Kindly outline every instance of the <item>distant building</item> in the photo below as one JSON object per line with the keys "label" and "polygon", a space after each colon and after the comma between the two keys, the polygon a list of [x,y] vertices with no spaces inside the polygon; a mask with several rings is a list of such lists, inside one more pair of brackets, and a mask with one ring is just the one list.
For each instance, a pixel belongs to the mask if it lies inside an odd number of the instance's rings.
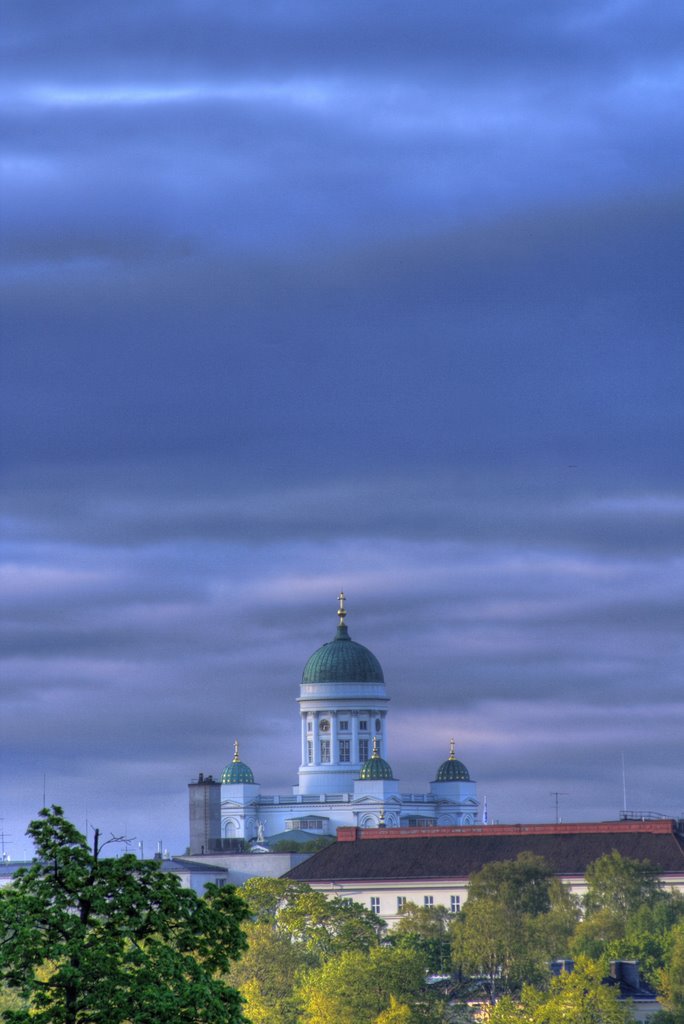
{"label": "distant building", "polygon": [[588,864],[615,850],[623,856],[652,862],[665,886],[684,893],[684,822],[661,820],[615,822],[396,829],[370,829],[340,828],[337,841],[289,871],[285,877],[307,883],[331,896],[349,896],[392,924],[397,918],[403,903],[408,901],[423,906],[443,906],[456,914],[467,898],[469,877],[492,861],[514,860],[523,851],[543,856],[554,874],[580,896],[586,891],[585,875]]}
{"label": "distant building", "polygon": [[340,594],[336,636],[313,653],[304,668],[299,691],[301,756],[297,784],[289,796],[263,794],[251,768],[241,760],[237,740],[233,757],[219,780],[201,774],[189,787],[190,851],[194,855],[241,847],[245,841],[268,844],[292,834],[304,834],[309,838],[334,835],[337,827],[415,827],[471,824],[479,820],[476,786],[464,764],[456,758],[453,739],[447,759],[440,764],[426,794],[403,794],[389,762],[388,698],[381,664],[371,651],[351,639],[346,622],[345,597]]}

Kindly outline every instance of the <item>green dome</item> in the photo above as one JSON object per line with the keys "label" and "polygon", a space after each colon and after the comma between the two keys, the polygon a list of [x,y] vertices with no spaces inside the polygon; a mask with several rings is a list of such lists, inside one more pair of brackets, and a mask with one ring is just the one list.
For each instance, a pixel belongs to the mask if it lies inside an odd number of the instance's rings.
{"label": "green dome", "polygon": [[468,770],[464,764],[455,758],[454,741],[451,741],[449,758],[441,764],[437,772],[436,782],[471,781]]}
{"label": "green dome", "polygon": [[235,784],[239,783],[246,784],[254,784],[254,779],[253,772],[249,766],[240,761],[232,761],[225,769],[221,778],[221,783],[226,784]]}
{"label": "green dome", "polygon": [[235,739],[234,750],[234,756],[232,761],[225,769],[221,777],[221,784],[254,784],[254,777],[251,768],[239,759],[238,741]]}
{"label": "green dome", "polygon": [[364,646],[350,639],[346,625],[341,623],[333,640],[325,644],[312,654],[305,666],[302,678],[302,683],[337,682],[384,683],[383,671],[378,660],[372,652]]}
{"label": "green dome", "polygon": [[381,758],[379,754],[377,742],[377,737],[374,737],[372,756],[362,765],[360,773],[359,780],[393,780],[393,776],[392,769],[388,762]]}

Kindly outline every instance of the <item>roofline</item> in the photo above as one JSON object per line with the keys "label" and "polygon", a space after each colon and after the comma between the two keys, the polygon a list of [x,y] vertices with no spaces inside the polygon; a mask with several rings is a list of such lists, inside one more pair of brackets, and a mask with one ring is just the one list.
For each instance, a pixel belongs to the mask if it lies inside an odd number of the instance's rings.
{"label": "roofline", "polygon": [[547,835],[633,833],[672,834],[684,832],[681,821],[673,818],[653,820],[629,820],[594,822],[532,824],[484,825],[410,827],[364,829],[353,826],[342,826],[337,829],[337,842],[354,842],[360,840],[381,840],[481,835],[494,836],[501,835]]}

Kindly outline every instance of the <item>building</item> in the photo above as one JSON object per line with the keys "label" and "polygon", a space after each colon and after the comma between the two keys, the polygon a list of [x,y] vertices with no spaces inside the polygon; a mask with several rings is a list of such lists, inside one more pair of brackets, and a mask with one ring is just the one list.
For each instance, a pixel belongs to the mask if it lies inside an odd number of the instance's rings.
{"label": "building", "polygon": [[684,893],[684,821],[664,819],[591,823],[380,829],[340,828],[337,841],[289,871],[285,877],[307,883],[329,895],[352,897],[392,925],[406,901],[423,906],[443,906],[455,914],[467,899],[469,877],[490,862],[512,860],[525,851],[544,857],[555,875],[580,896],[587,890],[584,878],[588,864],[615,850],[625,857],[649,861],[657,868],[662,884]]}
{"label": "building", "polygon": [[190,851],[193,855],[225,850],[255,841],[267,844],[297,834],[309,838],[334,836],[337,828],[416,827],[473,824],[479,819],[476,786],[464,764],[456,758],[453,739],[447,758],[438,768],[426,794],[403,794],[389,762],[389,702],[382,667],[373,652],[349,636],[344,594],[339,594],[338,627],[333,639],[319,647],[306,662],[300,683],[298,700],[301,756],[297,784],[290,795],[264,795],[251,767],[241,760],[237,739],[232,760],[219,779],[201,774],[189,787]]}

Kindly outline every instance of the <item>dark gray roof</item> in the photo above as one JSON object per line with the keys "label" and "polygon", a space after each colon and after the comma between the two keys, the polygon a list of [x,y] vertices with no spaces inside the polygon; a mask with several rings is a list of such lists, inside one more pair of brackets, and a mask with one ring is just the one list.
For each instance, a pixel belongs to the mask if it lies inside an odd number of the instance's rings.
{"label": "dark gray roof", "polygon": [[523,850],[542,856],[556,875],[583,875],[591,862],[616,849],[624,857],[649,860],[660,873],[684,872],[684,837],[674,832],[584,833],[575,834],[535,834],[422,836],[337,842],[311,856],[308,860],[289,871],[285,877],[308,882],[354,880],[467,878],[491,861],[514,860]]}

